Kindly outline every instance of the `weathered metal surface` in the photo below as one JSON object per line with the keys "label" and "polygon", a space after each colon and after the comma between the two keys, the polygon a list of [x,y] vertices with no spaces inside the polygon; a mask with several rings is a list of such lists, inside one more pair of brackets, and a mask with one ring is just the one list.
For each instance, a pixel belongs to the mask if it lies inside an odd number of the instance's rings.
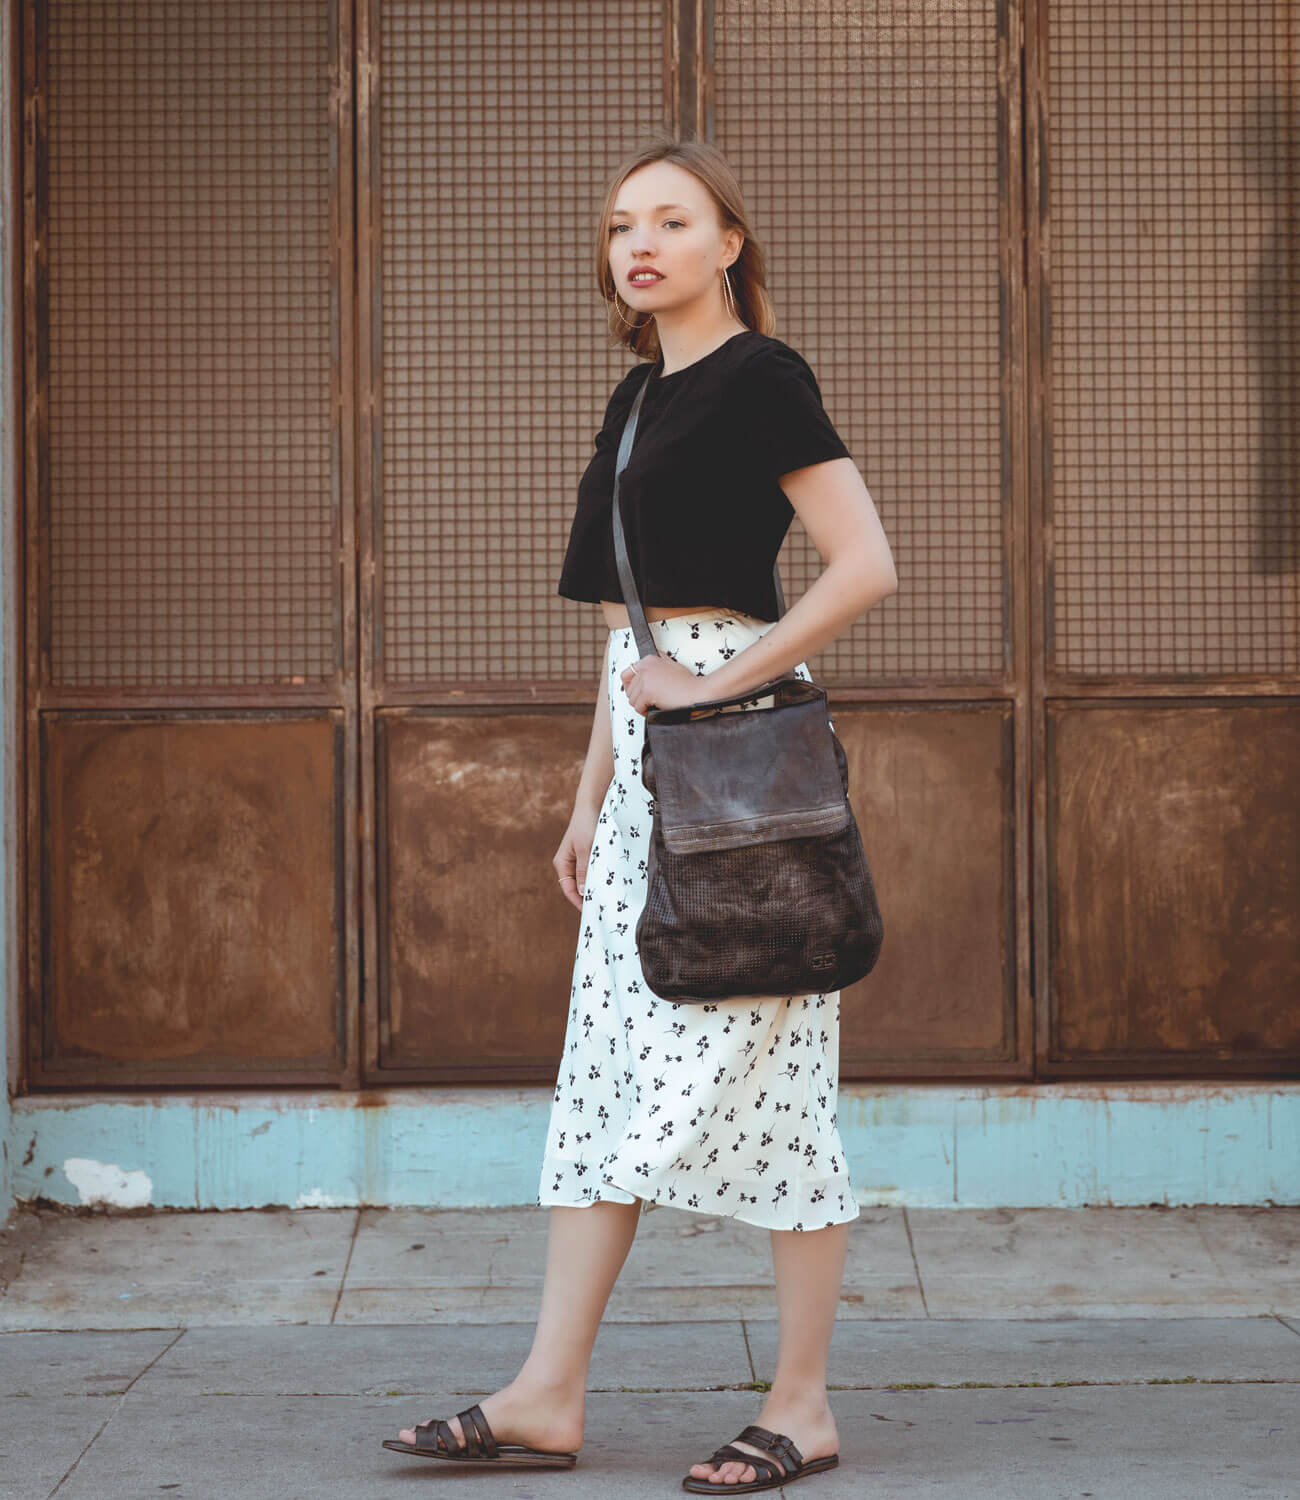
{"label": "weathered metal surface", "polygon": [[1028,1043],[1028,1010],[1017,1016],[1015,945],[1015,862],[1011,709],[997,704],[966,708],[834,710],[833,721],[849,760],[851,797],[881,905],[886,933],[881,955],[871,974],[841,994],[841,1078],[889,1075],[946,1076],[1023,1073]]}
{"label": "weathered metal surface", "polygon": [[1051,1059],[1121,1074],[1136,1071],[1281,1074],[1300,1067],[1300,827],[1300,706],[1292,704],[1050,705],[1048,723]]}
{"label": "weathered metal surface", "polygon": [[55,716],[44,724],[44,993],[33,997],[35,1014],[43,1016],[38,1083],[250,1082],[293,1077],[332,1082],[341,1060],[344,1017],[340,719],[201,718],[137,720]]}
{"label": "weathered metal surface", "polygon": [[[905,10],[851,20],[833,57],[789,12],[743,18],[704,1],[637,12],[619,34],[583,14],[591,57],[650,62],[577,101],[544,79],[560,130],[587,141],[593,174],[613,159],[590,120],[655,114],[716,139],[785,226],[786,258],[822,264],[816,207],[873,225],[866,260],[845,240],[835,276],[797,277],[779,291],[782,335],[807,348],[879,503],[900,563],[901,593],[812,664],[832,686],[888,924],[881,965],[844,1006],[842,1076],[956,1076],[1077,1072],[1296,1071],[1296,1039],[1285,1030],[1286,929],[1238,953],[1223,932],[1180,947],[1170,977],[1196,1004],[1160,1021],[1114,989],[1118,972],[1065,880],[1095,857],[1085,807],[1055,800],[1081,772],[1054,738],[1071,713],[1146,714],[1179,753],[1194,753],[1167,724],[1213,705],[1228,714],[1295,697],[1295,573],[1268,539],[1294,540],[1280,381],[1287,268],[1279,260],[1224,323],[1203,265],[1181,276],[1177,247],[1113,139],[1094,156],[1086,133],[1153,84],[1144,132],[1199,115],[1207,70],[1182,77],[1149,45],[1134,73],[1122,40],[1136,13],[1040,0],[989,0],[959,9],[934,47]],[[50,223],[60,137],[50,131],[49,4],[25,0],[22,15],[26,849],[18,904],[27,937],[29,1086],[138,1077],[187,1082],[146,1055],[96,1063],[102,1037],[77,1009],[49,1014],[55,922],[45,885],[62,877],[42,809],[46,745],[82,718],[132,734],[144,724],[230,722],[220,709],[328,714],[337,731],[331,798],[346,988],[334,1081],[548,1077],[563,1015],[537,1006],[566,988],[578,915],[509,885],[536,963],[509,951],[521,933],[494,913],[500,884],[478,873],[446,909],[416,900],[428,822],[447,848],[471,848],[478,818],[490,866],[549,869],[591,718],[599,625],[574,628],[550,592],[569,503],[552,482],[566,463],[575,481],[590,435],[537,445],[501,414],[539,410],[537,370],[570,378],[564,409],[592,411],[622,357],[573,344],[580,292],[553,287],[532,375],[507,364],[516,346],[491,290],[464,292],[455,269],[496,243],[490,217],[466,228],[444,212],[449,184],[489,203],[531,189],[505,114],[440,150],[420,99],[483,98],[483,77],[444,78],[441,41],[423,13],[389,10],[384,64],[378,0],[323,0],[303,41],[275,41],[320,97],[317,116],[275,115],[329,180],[328,240],[320,233],[321,297],[293,327],[328,386],[289,445],[290,500],[243,561],[292,580],[271,599],[264,574],[231,574],[220,530],[204,538],[197,590],[179,587],[210,514],[143,467],[141,483],[103,487],[131,434],[100,402],[99,357],[130,365],[94,319],[75,321],[93,284],[81,263],[87,229],[72,212]],[[1259,265],[1287,156],[1275,148],[1202,217],[1203,239],[1231,265]],[[1236,869],[1276,871],[1294,807],[1246,772],[1230,785],[1253,819],[1236,844]],[[1252,15],[1230,100],[1294,56],[1295,14],[1277,2]],[[511,846],[493,843],[493,739],[547,786]],[[827,179],[794,147],[811,77],[839,98]],[[245,1063],[196,1062],[204,1081],[315,1080],[318,1062],[280,1063],[253,1034]],[[491,1014],[457,1019],[466,974],[503,935],[505,952]],[[1198,419],[1199,370],[1228,359],[1243,372],[1222,422]],[[940,230],[913,176],[920,137],[964,171],[944,178]],[[1248,1013],[1187,975],[1229,952]],[[1148,846],[1149,799],[1124,809],[1133,867],[1107,867],[1131,884]],[[818,563],[797,524],[784,563],[794,599]],[[1191,824],[1178,848],[1192,916],[1206,912]],[[1223,161],[1221,132],[1179,167],[1190,191]],[[305,641],[307,670],[265,673],[266,647]],[[232,388],[222,367],[199,362],[194,377],[211,410]],[[775,155],[745,131],[757,108],[787,125]],[[453,769],[476,790],[454,810],[427,795]],[[130,632],[166,606],[199,636]],[[1204,300],[1171,323],[1164,302],[1200,277]],[[1194,40],[1210,35],[1218,9],[1206,2],[1177,23]],[[1103,345],[1134,352],[1124,370],[1088,374]],[[876,140],[875,169],[844,173],[863,134]],[[161,483],[126,515],[140,540],[96,529]],[[535,89],[526,69],[497,88],[507,103]],[[1155,272],[1135,277],[1127,234],[1137,234]],[[165,431],[183,459],[197,429],[186,421]],[[528,764],[524,743],[537,726],[550,759]],[[1202,799],[1222,791],[1207,751]],[[76,580],[90,580],[90,612],[74,609]],[[249,603],[223,635],[231,596]],[[1258,898],[1225,878],[1219,897]],[[395,759],[385,736],[414,736]],[[223,473],[203,449],[200,478]],[[887,787],[898,809],[868,808]]]}
{"label": "weathered metal surface", "polygon": [[[275,712],[315,710],[328,744],[339,726],[341,757],[332,767],[316,819],[340,830],[355,828],[358,748],[352,113],[352,0],[307,1],[262,30],[252,51],[242,17],[228,7],[173,7],[106,20],[103,10],[25,0],[22,51],[25,373],[23,772],[27,807],[21,895],[26,947],[28,1045],[19,1086],[52,1087],[75,1062],[78,1080],[164,1075],[143,1034],[118,1057],[80,1009],[41,1014],[54,990],[45,943],[66,914],[45,909],[65,875],[42,820],[42,785],[60,791],[46,755],[80,713],[132,742],[153,713],[198,726],[202,711],[262,709],[272,730]],[[229,1054],[203,1033],[166,1081],[322,1080],[320,1037],[263,1044],[256,1030],[229,1038]],[[327,875],[343,891],[344,1029],[327,1043],[335,1083],[359,1083],[360,910],[356,838],[333,843]],[[253,88],[266,68],[297,80],[252,121],[237,110],[208,107],[237,73]],[[141,125],[151,110],[173,120],[167,143]],[[112,929],[122,914],[112,906],[77,918]],[[226,921],[224,912],[191,912],[197,930]],[[144,60],[125,88],[119,58]],[[282,170],[243,171],[259,154]],[[175,68],[180,55],[196,60],[185,82]],[[193,994],[172,997],[179,1014],[193,1008]],[[111,815],[128,821],[132,810],[115,801]]]}
{"label": "weathered metal surface", "polygon": [[[1026,257],[1028,333],[1030,695],[1036,1076],[1297,1073],[1296,1039],[1277,1019],[1293,1009],[1294,967],[1257,880],[1276,870],[1295,805],[1265,763],[1290,731],[1269,729],[1257,753],[1226,769],[1208,749],[1272,700],[1297,698],[1295,489],[1279,482],[1295,455],[1285,376],[1288,307],[1294,305],[1295,258],[1279,252],[1275,224],[1295,168],[1265,102],[1288,92],[1298,36],[1296,7],[1269,3],[1242,14],[1230,70],[1216,53],[1225,11],[1209,1],[1172,10],[1025,0]],[[1160,742],[1183,772],[1207,777],[1193,792],[1180,833],[1163,824]],[[1247,813],[1232,869],[1210,874],[1210,850],[1225,831],[1210,809],[1228,795]],[[1084,803],[1081,785],[1111,763],[1128,768],[1106,791],[1109,827]],[[1270,926],[1261,947],[1245,944],[1234,900]],[[1237,115],[1260,127],[1243,171]],[[1195,251],[1185,238],[1184,202],[1197,202]],[[1104,867],[1109,892],[1078,887]],[[1152,885],[1144,878],[1156,847],[1164,866]],[[1171,156],[1168,143],[1188,140],[1191,127],[1196,149]],[[1150,192],[1152,163],[1170,191]],[[1136,898],[1114,907],[1117,888]],[[1231,958],[1234,973],[1211,976]]]}
{"label": "weathered metal surface", "polygon": [[380,946],[378,974],[383,1077],[400,1070],[422,1078],[554,1078],[567,1014],[580,915],[561,892],[552,860],[570,815],[591,725],[590,715],[567,713],[453,715],[412,713],[380,716],[378,801]]}
{"label": "weathered metal surface", "polygon": [[1218,682],[1241,692],[1300,682],[1300,530],[1296,344],[1300,275],[1296,238],[1295,60],[1300,47],[1300,7],[1282,0],[1233,7],[1220,0],[1187,0],[1178,6],[1039,0],[1038,153],[1051,178],[1041,184],[1040,230],[1051,316],[1044,318],[1045,401],[1048,628],[1044,651],[1049,696],[1073,695],[1077,684],[1164,682],[1202,693]]}

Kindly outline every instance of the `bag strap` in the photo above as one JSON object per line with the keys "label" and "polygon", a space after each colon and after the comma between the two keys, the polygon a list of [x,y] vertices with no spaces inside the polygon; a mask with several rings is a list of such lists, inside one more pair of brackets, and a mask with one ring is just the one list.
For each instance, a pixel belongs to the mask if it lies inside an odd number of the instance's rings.
{"label": "bag strap", "polygon": [[[629,460],[641,405],[650,382],[658,376],[663,363],[661,355],[642,382],[625,423],[616,459],[612,504],[613,528],[616,561],[621,587],[640,656],[659,654],[648,625],[629,561],[619,505],[619,476]],[[773,562],[773,576],[777,605],[777,619],[786,612],[779,571],[779,563]]]}

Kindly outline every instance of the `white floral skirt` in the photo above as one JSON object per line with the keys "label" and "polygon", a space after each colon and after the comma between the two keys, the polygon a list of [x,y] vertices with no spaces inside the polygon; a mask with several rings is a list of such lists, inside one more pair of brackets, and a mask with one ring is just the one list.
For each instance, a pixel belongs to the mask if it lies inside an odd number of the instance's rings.
{"label": "white floral skirt", "polygon": [[[588,865],[564,1045],[540,1172],[537,1204],[586,1206],[600,1199],[674,1205],[777,1229],[817,1229],[859,1217],[837,1124],[840,991],[699,1003],[665,1001],[646,986],[633,934],[645,900],[652,803],[639,774],[646,719],[629,704],[620,675],[640,655],[631,626],[612,631],[606,666],[615,770],[602,804]],[[773,624],[717,607],[648,622],[658,650],[703,676],[765,633]],[[802,662],[796,674],[811,678]]]}

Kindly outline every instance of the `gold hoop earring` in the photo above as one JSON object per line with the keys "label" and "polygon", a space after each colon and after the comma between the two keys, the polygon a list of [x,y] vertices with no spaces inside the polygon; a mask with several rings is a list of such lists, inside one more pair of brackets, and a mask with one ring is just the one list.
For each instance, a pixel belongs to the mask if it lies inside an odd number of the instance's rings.
{"label": "gold hoop earring", "polygon": [[613,298],[613,304],[618,315],[623,323],[630,328],[636,329],[644,326],[644,323],[633,323],[628,321],[623,315],[619,306],[619,296],[615,290]]}
{"label": "gold hoop earring", "polygon": [[724,297],[724,303],[733,318],[739,321],[734,294],[731,287],[727,273],[727,267],[722,267],[722,274]]}

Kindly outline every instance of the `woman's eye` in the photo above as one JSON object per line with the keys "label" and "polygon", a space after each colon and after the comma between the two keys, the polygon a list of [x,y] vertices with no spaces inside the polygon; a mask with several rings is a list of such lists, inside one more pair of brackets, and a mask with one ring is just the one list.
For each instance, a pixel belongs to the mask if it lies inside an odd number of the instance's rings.
{"label": "woman's eye", "polygon": [[[628,227],[626,224],[620,223],[611,226],[609,231],[612,235],[622,228]],[[664,223],[667,225],[676,224],[685,228],[684,221],[671,220]]]}

